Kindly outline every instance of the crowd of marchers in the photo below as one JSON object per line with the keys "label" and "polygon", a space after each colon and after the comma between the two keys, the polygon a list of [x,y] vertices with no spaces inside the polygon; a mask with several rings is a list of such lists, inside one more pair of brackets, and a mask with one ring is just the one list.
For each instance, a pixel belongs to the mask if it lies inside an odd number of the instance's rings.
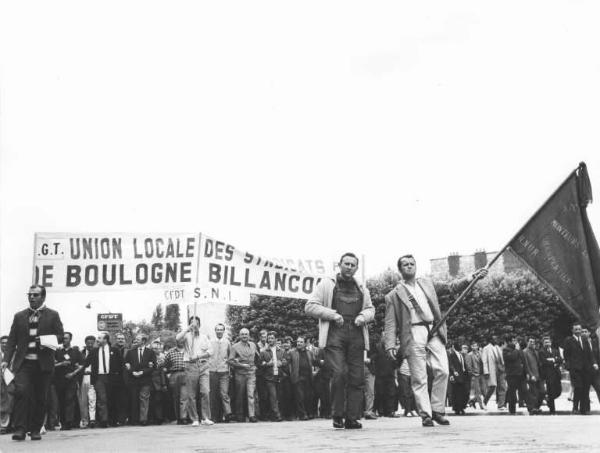
{"label": "crowd of marchers", "polygon": [[[449,341],[441,314],[432,280],[416,277],[416,263],[411,254],[400,257],[397,265],[403,280],[386,295],[385,325],[379,341],[370,340],[367,324],[374,320],[374,308],[367,288],[354,278],[359,258],[348,252],[340,258],[340,274],[321,281],[305,305],[306,314],[319,320],[319,338],[314,345],[310,337],[281,337],[277,332],[262,330],[254,340],[246,327],[230,333],[223,324],[216,325],[210,337],[201,332],[201,320],[193,315],[171,345],[138,333],[130,345],[122,333],[87,336],[83,347],[74,346],[73,335],[64,329],[58,313],[45,305],[46,289],[36,284],[28,290],[29,307],[15,314],[9,335],[2,337],[0,424],[3,433],[13,432],[13,440],[24,440],[28,432],[32,440],[40,440],[43,431],[174,423],[193,426],[210,426],[215,423],[300,420],[331,417],[335,429],[362,429],[361,418],[395,417],[420,416],[423,427],[451,424],[445,416],[449,405],[458,416],[469,410],[484,411],[493,395],[498,409],[514,414],[523,405],[532,416],[540,414],[545,403],[548,413],[555,413],[554,401],[562,392],[562,370],[568,370],[574,413],[589,414],[591,385],[600,396],[600,381],[598,340],[578,323],[572,326],[572,334],[557,348],[548,337],[520,339],[491,337],[485,345]],[[460,291],[487,275],[487,269],[481,269],[448,285],[451,291]]]}

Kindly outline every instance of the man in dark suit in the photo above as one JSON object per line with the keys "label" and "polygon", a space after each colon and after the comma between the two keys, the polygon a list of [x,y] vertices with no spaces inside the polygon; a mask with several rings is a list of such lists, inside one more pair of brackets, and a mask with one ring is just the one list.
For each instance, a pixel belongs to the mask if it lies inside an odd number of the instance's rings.
{"label": "man in dark suit", "polygon": [[[283,364],[282,362],[284,354],[283,350],[276,346],[276,332],[269,332],[267,336],[267,346],[261,350],[259,360],[260,366],[263,370],[263,374],[266,384],[270,409],[270,416],[272,421],[279,422],[283,420],[279,409],[279,380]],[[262,416],[267,417],[266,413]]]}
{"label": "man in dark suit", "polygon": [[132,349],[128,351],[125,360],[125,366],[129,373],[130,393],[131,398],[130,402],[131,424],[139,424],[143,426],[147,425],[150,396],[152,381],[152,370],[156,366],[157,362],[156,356],[153,350],[147,346],[148,337],[144,334],[137,334],[136,338]]}
{"label": "man in dark suit", "polygon": [[65,332],[63,336],[63,347],[57,350],[55,355],[56,357],[54,383],[58,399],[58,403],[60,414],[61,430],[69,430],[74,426],[75,416],[75,408],[77,401],[77,385],[78,381],[77,376],[79,366],[83,361],[82,355],[78,348],[71,345],[72,337],[72,332]]}
{"label": "man in dark suit", "polygon": [[461,346],[459,342],[455,342],[452,349],[448,352],[449,366],[450,384],[452,388],[452,408],[456,415],[464,415],[466,406],[468,401],[468,389],[467,384],[469,379],[467,370],[465,360],[461,352]]}
{"label": "man in dark suit", "polygon": [[550,414],[555,414],[555,405],[554,400],[559,397],[562,391],[561,375],[560,366],[563,362],[562,358],[558,349],[553,348],[550,337],[545,335],[543,338],[543,345],[538,354],[540,361],[540,371],[541,377],[544,381],[545,385],[547,405],[549,409]]}
{"label": "man in dark suit", "polygon": [[290,362],[290,375],[291,381],[294,391],[298,418],[303,421],[308,419],[314,417],[314,414],[310,413],[313,396],[313,363],[314,359],[312,353],[306,349],[305,338],[299,335],[296,342],[296,348],[291,351],[289,356]]}
{"label": "man in dark suit", "polygon": [[45,416],[48,391],[54,370],[55,356],[54,349],[43,346],[39,336],[52,335],[56,336],[57,341],[62,341],[63,327],[59,313],[45,306],[46,290],[43,286],[35,285],[30,287],[28,294],[30,307],[15,314],[9,335],[5,354],[1,366],[2,374],[12,361],[12,371],[15,375],[15,403],[13,413],[13,423],[15,427],[15,432],[12,437],[13,440],[25,440],[25,432],[30,432],[31,440],[41,440],[40,430]]}
{"label": "man in dark suit", "polygon": [[94,348],[86,358],[83,368],[91,365],[91,376],[90,383],[95,388],[99,426],[103,428],[107,427],[109,423],[114,426],[117,424],[117,416],[115,388],[118,381],[121,377],[123,366],[123,360],[119,351],[116,347],[111,346],[108,332],[103,332],[98,337],[98,346]]}
{"label": "man in dark suit", "polygon": [[[574,323],[572,326],[572,335],[567,338],[564,343],[564,351],[565,365],[570,374],[571,382],[573,389],[573,413],[580,413],[584,415],[588,413],[590,408],[589,392],[591,381],[588,370],[591,367],[585,362],[594,358],[588,342],[584,342],[581,336],[582,328],[581,323]],[[593,362],[591,369],[598,369],[598,365]]]}
{"label": "man in dark suit", "polygon": [[[445,322],[439,329],[434,336],[430,335],[431,328],[442,319],[436,289],[429,278],[416,278],[416,262],[412,254],[399,257],[397,265],[403,280],[385,296],[386,306],[384,339],[386,349],[391,358],[396,358],[396,340],[400,336],[400,353],[407,358],[410,370],[412,387],[418,411],[424,427],[432,427],[434,421],[441,425],[450,425],[445,416],[445,403],[449,373],[447,352],[444,346],[447,340]],[[458,292],[466,288],[471,280],[485,277],[488,273],[486,268],[482,268],[467,277],[446,285],[449,291]],[[428,391],[428,367],[433,377],[430,395]]]}

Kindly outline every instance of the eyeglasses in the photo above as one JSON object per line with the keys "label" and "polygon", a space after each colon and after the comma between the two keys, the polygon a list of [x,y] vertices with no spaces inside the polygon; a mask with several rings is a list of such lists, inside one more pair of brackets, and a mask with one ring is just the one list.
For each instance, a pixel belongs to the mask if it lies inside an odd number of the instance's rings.
{"label": "eyeglasses", "polygon": [[26,292],[27,296],[32,297],[41,297],[41,293],[27,293]]}

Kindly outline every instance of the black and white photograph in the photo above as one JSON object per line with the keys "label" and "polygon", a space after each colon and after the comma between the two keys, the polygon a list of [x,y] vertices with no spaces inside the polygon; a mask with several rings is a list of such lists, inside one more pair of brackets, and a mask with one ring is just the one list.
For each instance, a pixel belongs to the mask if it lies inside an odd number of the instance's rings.
{"label": "black and white photograph", "polygon": [[7,1],[0,2],[0,447],[1,452],[457,452],[592,452],[600,449],[600,155],[600,3],[592,0],[474,1],[204,0]]}

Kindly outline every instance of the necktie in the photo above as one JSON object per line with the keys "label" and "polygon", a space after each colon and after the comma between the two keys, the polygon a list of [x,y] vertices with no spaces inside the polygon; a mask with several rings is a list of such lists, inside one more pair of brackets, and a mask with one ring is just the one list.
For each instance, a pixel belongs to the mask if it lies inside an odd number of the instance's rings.
{"label": "necktie", "polygon": [[103,373],[105,374],[107,373],[106,364],[105,348],[103,346],[102,348],[102,355]]}
{"label": "necktie", "polygon": [[142,353],[143,349],[141,348],[140,347],[138,351],[139,353],[139,362],[141,365],[142,359]]}
{"label": "necktie", "polygon": [[464,371],[465,367],[464,369],[464,360],[462,354],[463,353],[458,353],[459,358],[461,365],[461,371]]}

